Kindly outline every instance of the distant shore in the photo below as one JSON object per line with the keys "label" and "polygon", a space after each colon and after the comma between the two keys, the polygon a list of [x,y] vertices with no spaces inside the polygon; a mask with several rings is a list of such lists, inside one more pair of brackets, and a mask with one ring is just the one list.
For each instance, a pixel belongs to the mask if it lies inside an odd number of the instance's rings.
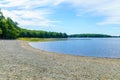
{"label": "distant shore", "polygon": [[0,40],[0,79],[3,80],[8,80],[6,79],[15,80],[119,80],[120,78],[120,59],[101,58],[89,57],[73,56],[69,55],[59,54],[49,52],[36,49],[30,46],[27,41],[13,40]]}

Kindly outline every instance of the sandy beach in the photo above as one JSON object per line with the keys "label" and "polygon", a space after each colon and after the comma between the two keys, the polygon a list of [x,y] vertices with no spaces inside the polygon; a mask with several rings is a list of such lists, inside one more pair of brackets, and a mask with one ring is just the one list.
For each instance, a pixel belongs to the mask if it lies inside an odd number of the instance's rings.
{"label": "sandy beach", "polygon": [[120,80],[120,59],[101,58],[89,57],[76,56],[68,55],[53,53],[36,49],[31,47],[28,43],[28,42],[16,40],[0,40],[0,80]]}

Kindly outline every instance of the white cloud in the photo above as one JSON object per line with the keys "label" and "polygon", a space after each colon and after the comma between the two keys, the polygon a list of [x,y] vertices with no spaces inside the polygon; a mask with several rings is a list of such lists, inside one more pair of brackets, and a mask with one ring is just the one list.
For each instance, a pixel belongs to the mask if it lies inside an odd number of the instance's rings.
{"label": "white cloud", "polygon": [[54,21],[49,19],[49,18],[46,16],[50,14],[48,11],[44,10],[33,10],[35,11],[29,10],[11,10],[13,11],[6,10],[2,10],[5,16],[10,17],[15,21],[20,22],[18,23],[22,26],[54,26],[52,25],[56,22]]}
{"label": "white cloud", "polygon": [[74,7],[78,9],[78,15],[81,15],[87,13],[92,13],[93,15],[104,16],[105,18],[103,21],[96,23],[100,25],[111,24],[120,24],[120,0],[70,0],[72,1],[67,1],[70,2],[73,6]]}
{"label": "white cloud", "polygon": [[[44,8],[47,6],[49,6],[50,3],[51,5],[51,1],[49,0],[2,0],[4,1],[0,1],[0,7],[1,7],[3,12],[5,16],[10,17],[14,20],[18,22],[20,25],[21,26],[55,26],[55,23],[57,23],[57,21],[52,20],[48,17],[52,14],[52,10],[48,8]],[[41,7],[41,9],[36,9],[40,7]]]}
{"label": "white cloud", "polygon": [[98,14],[106,16],[106,19],[99,23],[100,24],[120,24],[120,1],[118,0],[114,0],[116,1],[112,1],[106,4],[102,5],[97,8],[96,7],[96,11]]}
{"label": "white cloud", "polygon": [[3,12],[5,15],[10,17],[16,21],[22,26],[56,26],[54,25],[58,22],[49,18],[51,17],[49,16],[53,15],[52,10],[53,8],[62,4],[62,3],[66,3],[70,5],[72,7],[74,7],[74,9],[78,10],[78,13],[75,14],[82,15],[86,13],[92,13],[93,15],[104,16],[105,16],[105,19],[103,21],[96,23],[100,25],[109,24],[120,24],[120,0],[1,0],[0,3],[0,8],[2,8]]}
{"label": "white cloud", "polygon": [[61,0],[59,2],[60,5],[62,2],[65,2],[69,4],[73,7],[78,10],[78,11],[77,15],[79,16],[83,16],[81,15],[88,13],[92,13],[92,15],[99,16],[104,16],[105,18],[103,21],[96,23],[100,25],[111,24],[120,24],[120,0],[63,0],[65,1]]}

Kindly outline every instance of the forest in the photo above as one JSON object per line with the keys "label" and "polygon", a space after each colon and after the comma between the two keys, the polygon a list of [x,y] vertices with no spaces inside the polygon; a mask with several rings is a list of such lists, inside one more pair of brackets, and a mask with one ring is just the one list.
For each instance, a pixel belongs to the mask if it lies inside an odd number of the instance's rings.
{"label": "forest", "polygon": [[112,37],[120,37],[120,36],[114,36],[103,34],[77,34],[67,35],[66,33],[56,32],[51,32],[39,30],[32,30],[24,29],[18,26],[18,23],[14,21],[10,18],[8,17],[6,18],[1,11],[0,9],[0,39],[13,39],[22,38],[20,37],[25,38],[23,37],[28,38],[63,38],[72,37],[76,38],[76,37],[80,38],[84,38],[88,37],[86,38],[93,37],[100,38],[109,37],[107,38]]}
{"label": "forest", "polygon": [[8,17],[6,18],[1,11],[0,9],[0,39],[14,39],[22,37],[26,37],[39,38],[66,38],[69,36],[65,33],[51,32],[44,31],[38,30],[32,30],[24,29],[19,27],[17,22],[15,22],[10,18]]}
{"label": "forest", "polygon": [[41,30],[37,31],[39,30],[30,30],[24,29],[20,29],[20,32],[19,37],[30,37],[34,38],[32,37],[37,38],[67,38],[68,37],[66,33],[62,33],[54,32],[40,31]]}
{"label": "forest", "polygon": [[69,35],[69,37],[77,37],[81,38],[79,37],[83,38],[86,37],[84,38],[88,37],[86,38],[93,37],[101,38],[108,37],[112,37],[114,36],[103,34],[72,34],[74,35]]}

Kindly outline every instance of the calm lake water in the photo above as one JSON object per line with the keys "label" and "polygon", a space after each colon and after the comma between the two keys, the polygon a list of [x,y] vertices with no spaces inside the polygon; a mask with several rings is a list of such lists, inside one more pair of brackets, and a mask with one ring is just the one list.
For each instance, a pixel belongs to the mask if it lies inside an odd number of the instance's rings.
{"label": "calm lake water", "polygon": [[68,54],[75,55],[86,56],[101,57],[117,58],[120,58],[120,38],[71,38],[67,39],[58,41],[44,42],[31,42],[29,43],[32,47],[37,48],[43,50],[45,50],[51,52],[55,52],[63,54]]}

